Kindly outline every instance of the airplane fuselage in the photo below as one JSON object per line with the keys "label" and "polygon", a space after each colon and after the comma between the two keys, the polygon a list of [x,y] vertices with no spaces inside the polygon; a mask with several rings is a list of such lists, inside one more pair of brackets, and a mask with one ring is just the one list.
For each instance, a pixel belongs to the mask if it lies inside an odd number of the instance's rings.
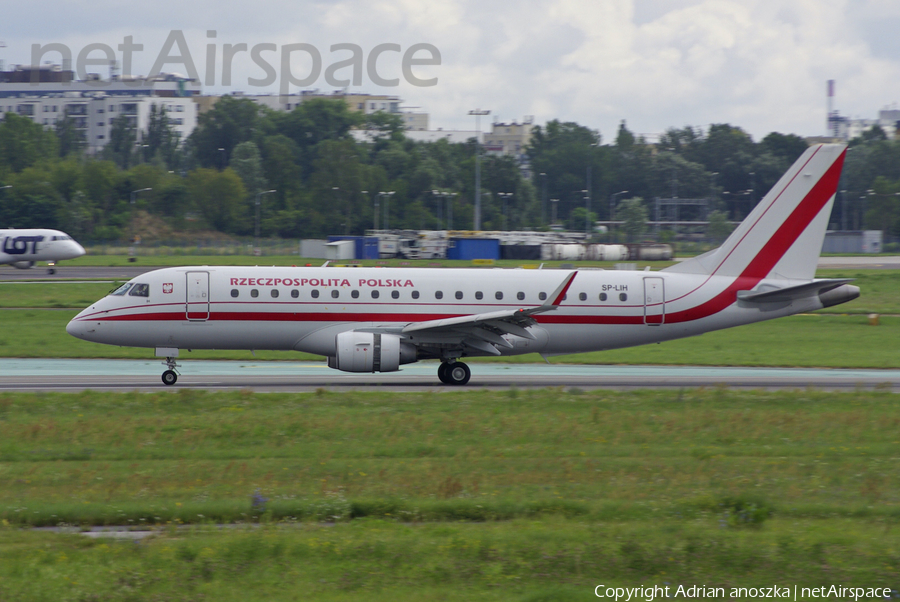
{"label": "airplane fuselage", "polygon": [[[568,272],[557,270],[368,268],[202,267],[162,268],[134,279],[132,288],[119,295],[108,295],[79,314],[68,331],[78,337],[114,345],[157,348],[298,350],[328,357],[335,354],[335,337],[340,331],[386,328],[481,313],[541,306]],[[819,297],[808,297],[772,306],[742,306],[735,293],[758,285],[735,278],[645,271],[579,270],[557,311],[535,316],[536,324],[527,328],[534,339],[509,334],[503,335],[512,347],[498,346],[501,356],[528,353],[563,354],[612,349],[696,335],[704,332],[823,308]],[[409,343],[417,344],[415,332],[408,334]]]}
{"label": "airplane fuselage", "polygon": [[24,268],[31,267],[36,261],[44,261],[53,262],[76,258],[85,254],[84,248],[72,238],[63,232],[51,229],[7,229],[0,231],[0,264],[11,264],[17,267]]}

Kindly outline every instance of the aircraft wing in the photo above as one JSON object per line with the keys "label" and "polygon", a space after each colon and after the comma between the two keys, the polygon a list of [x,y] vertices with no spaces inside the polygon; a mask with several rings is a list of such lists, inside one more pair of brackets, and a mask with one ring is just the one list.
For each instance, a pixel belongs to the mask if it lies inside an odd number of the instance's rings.
{"label": "aircraft wing", "polygon": [[509,348],[514,346],[501,336],[512,335],[534,340],[534,336],[526,328],[537,323],[532,316],[557,309],[578,272],[573,270],[541,306],[524,309],[512,309],[411,323],[401,328],[399,332],[419,344],[462,345],[489,355],[501,355],[498,347]]}

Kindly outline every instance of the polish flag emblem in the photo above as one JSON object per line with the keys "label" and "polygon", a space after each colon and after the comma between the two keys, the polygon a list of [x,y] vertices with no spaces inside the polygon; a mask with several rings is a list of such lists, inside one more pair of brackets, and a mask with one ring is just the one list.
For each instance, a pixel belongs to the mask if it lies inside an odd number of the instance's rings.
{"label": "polish flag emblem", "polygon": [[162,288],[164,294],[171,294],[173,291],[173,283],[163,283]]}

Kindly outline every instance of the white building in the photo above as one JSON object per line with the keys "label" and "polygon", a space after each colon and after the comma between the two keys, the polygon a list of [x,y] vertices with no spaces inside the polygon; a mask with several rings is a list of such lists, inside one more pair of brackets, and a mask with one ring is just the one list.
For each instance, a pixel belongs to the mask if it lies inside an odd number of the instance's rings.
{"label": "white building", "polygon": [[851,140],[860,136],[877,125],[883,130],[889,139],[896,139],[900,130],[900,109],[894,108],[886,108],[879,111],[878,119],[849,118],[841,115],[836,111],[831,112],[828,119],[829,133],[832,137],[847,141]]}
{"label": "white building", "polygon": [[[237,92],[232,95],[250,99],[258,104],[276,111],[291,111],[304,101],[315,99],[337,99],[345,101],[350,112],[361,112],[368,115],[380,112],[385,112],[400,116],[406,130],[428,130],[429,114],[401,106],[402,100],[399,96],[391,95],[376,95],[361,93],[349,93],[342,90],[337,90],[330,94],[323,93],[316,89],[291,94],[246,94],[242,92]],[[201,105],[201,113],[212,110],[218,97],[202,97],[199,101]]]}
{"label": "white building", "polygon": [[0,121],[9,112],[28,117],[45,127],[52,127],[61,119],[67,116],[73,119],[77,129],[83,132],[88,152],[98,153],[108,142],[113,120],[120,115],[126,116],[138,132],[138,145],[142,132],[148,128],[151,107],[165,108],[172,128],[185,140],[197,126],[198,108],[193,99],[200,91],[198,82],[173,74],[164,74],[151,78],[114,77],[110,80],[102,80],[98,77],[82,81],[74,81],[71,73],[56,66],[26,67],[17,66],[12,71],[0,72]]}
{"label": "white building", "polygon": [[525,160],[525,149],[530,142],[533,125],[533,116],[526,116],[521,124],[514,120],[510,123],[495,121],[492,125],[491,131],[485,134],[484,143],[485,152],[489,154],[507,156],[512,156],[520,160]]}

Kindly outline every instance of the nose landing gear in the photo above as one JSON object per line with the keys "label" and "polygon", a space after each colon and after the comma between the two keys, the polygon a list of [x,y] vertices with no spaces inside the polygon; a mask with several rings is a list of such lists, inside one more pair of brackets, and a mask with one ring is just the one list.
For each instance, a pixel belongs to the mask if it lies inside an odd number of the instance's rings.
{"label": "nose landing gear", "polygon": [[166,357],[166,361],[161,363],[167,366],[168,370],[164,371],[161,377],[163,384],[170,386],[175,384],[178,376],[175,370],[179,365],[178,365],[173,357]]}
{"label": "nose landing gear", "polygon": [[450,385],[463,385],[467,384],[471,376],[471,372],[469,368],[464,362],[442,362],[438,369],[438,376],[441,382]]}

